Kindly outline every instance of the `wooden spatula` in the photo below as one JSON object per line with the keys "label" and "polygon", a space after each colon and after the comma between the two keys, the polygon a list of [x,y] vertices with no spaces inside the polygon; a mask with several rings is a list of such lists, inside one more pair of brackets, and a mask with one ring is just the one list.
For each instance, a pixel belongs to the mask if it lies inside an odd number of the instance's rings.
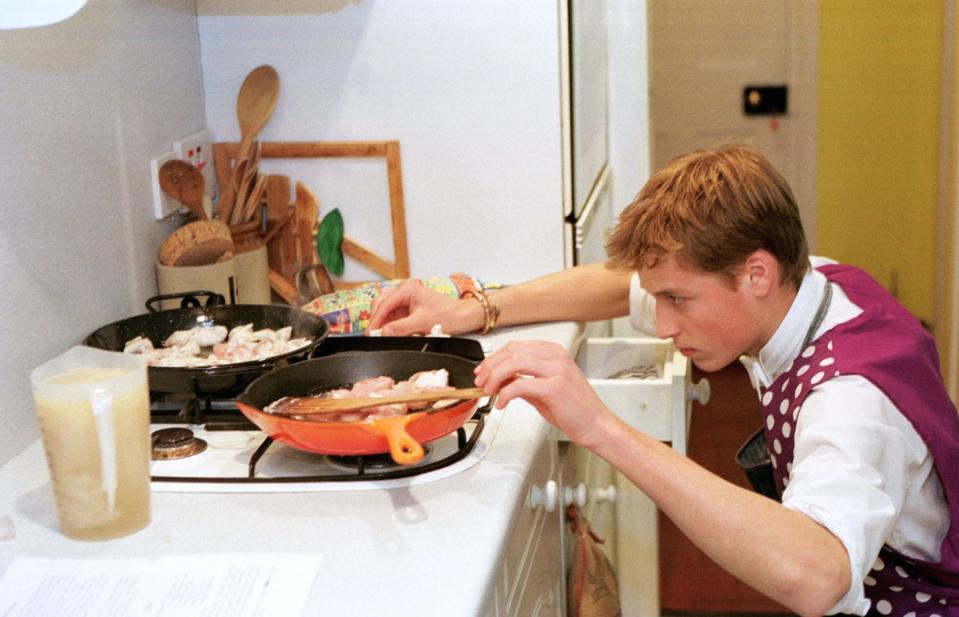
{"label": "wooden spatula", "polygon": [[427,391],[408,394],[378,397],[332,398],[314,398],[306,397],[293,399],[282,411],[273,412],[279,415],[298,415],[327,414],[358,410],[373,407],[400,403],[425,402],[444,400],[464,400],[478,398],[486,395],[482,388],[466,388],[440,391]]}

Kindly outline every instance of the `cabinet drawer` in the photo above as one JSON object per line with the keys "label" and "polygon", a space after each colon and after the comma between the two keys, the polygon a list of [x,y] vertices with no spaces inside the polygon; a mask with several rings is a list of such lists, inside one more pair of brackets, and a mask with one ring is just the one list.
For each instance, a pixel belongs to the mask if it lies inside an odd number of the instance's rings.
{"label": "cabinet drawer", "polygon": [[[687,445],[690,399],[694,398],[704,403],[709,399],[708,382],[703,380],[694,386],[690,384],[690,362],[667,340],[649,337],[614,338],[588,338],[583,341],[577,353],[577,363],[605,404],[616,414],[630,425],[661,441],[671,442],[674,448],[684,453]],[[613,378],[618,372],[643,368],[648,375]]]}
{"label": "cabinet drawer", "polygon": [[[544,530],[548,525],[548,518],[559,520],[558,487],[556,480],[558,474],[556,444],[554,440],[548,439],[539,452],[529,475],[529,482],[526,487],[526,502],[521,506],[505,556],[502,574],[497,584],[497,594],[504,600],[502,615],[514,615],[521,601],[533,560]],[[535,505],[535,501],[544,497],[549,481],[556,488],[557,504],[550,513],[542,505]],[[556,562],[559,562],[559,542],[558,529],[553,529],[555,537],[541,539],[545,542],[553,542],[556,546]]]}

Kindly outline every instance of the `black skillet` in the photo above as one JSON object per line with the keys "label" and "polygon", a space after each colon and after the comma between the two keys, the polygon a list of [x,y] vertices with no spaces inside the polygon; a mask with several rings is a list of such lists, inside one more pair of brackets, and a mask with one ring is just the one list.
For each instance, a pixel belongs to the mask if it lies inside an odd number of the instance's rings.
{"label": "black skillet", "polygon": [[[186,295],[183,308],[170,310],[155,310],[154,305],[166,297],[159,296],[148,299],[146,305],[149,312],[112,323],[98,329],[85,338],[84,345],[111,351],[123,351],[126,342],[138,336],[146,336],[158,348],[173,331],[190,329],[198,325],[210,326],[221,325],[228,329],[249,323],[253,324],[254,329],[292,327],[292,338],[311,338],[311,343],[303,348],[262,360],[207,367],[148,367],[149,388],[152,392],[167,393],[191,393],[199,396],[215,394],[220,395],[239,392],[257,377],[272,370],[309,357],[329,334],[328,325],[322,318],[302,310],[284,305],[222,305],[223,296],[209,292],[197,291]],[[196,297],[207,295],[207,304],[202,307]]]}

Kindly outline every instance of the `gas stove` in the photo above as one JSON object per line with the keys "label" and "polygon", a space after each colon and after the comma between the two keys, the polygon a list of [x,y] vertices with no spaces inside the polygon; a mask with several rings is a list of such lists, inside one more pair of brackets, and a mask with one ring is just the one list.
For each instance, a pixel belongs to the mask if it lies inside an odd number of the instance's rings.
{"label": "gas stove", "polygon": [[[482,460],[489,448],[500,422],[502,411],[492,409],[492,400],[483,399],[471,419],[461,428],[424,445],[426,456],[414,465],[396,465],[388,454],[346,457],[309,453],[275,442],[246,419],[236,407],[234,398],[239,392],[226,392],[200,397],[184,393],[151,393],[151,429],[154,451],[151,469],[153,491],[167,492],[306,492],[330,490],[336,491],[393,488],[435,481],[463,471]],[[456,355],[477,362],[485,356],[478,341],[453,337],[365,337],[345,336],[328,338],[313,354],[318,357],[344,352],[395,350],[431,351]]]}

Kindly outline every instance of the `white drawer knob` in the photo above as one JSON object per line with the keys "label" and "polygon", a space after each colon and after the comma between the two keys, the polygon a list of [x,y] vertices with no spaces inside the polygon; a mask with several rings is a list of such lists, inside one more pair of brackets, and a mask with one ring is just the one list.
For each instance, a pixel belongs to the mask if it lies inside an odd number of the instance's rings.
{"label": "white drawer knob", "polygon": [[697,401],[702,405],[708,404],[711,394],[711,388],[708,380],[704,378],[697,383],[688,385],[686,391],[687,399]]}
{"label": "white drawer knob", "polygon": [[575,487],[566,487],[564,490],[564,506],[575,505],[581,508],[585,507],[588,502],[588,491],[586,486],[584,483],[580,483]]}
{"label": "white drawer knob", "polygon": [[594,499],[599,503],[606,503],[615,504],[617,499],[617,490],[615,485],[610,485],[604,488],[598,488],[593,491]]}
{"label": "white drawer knob", "polygon": [[550,512],[554,511],[558,503],[559,492],[557,483],[550,479],[542,488],[533,484],[531,488],[528,497],[528,505],[532,510],[542,506],[545,511]]}

